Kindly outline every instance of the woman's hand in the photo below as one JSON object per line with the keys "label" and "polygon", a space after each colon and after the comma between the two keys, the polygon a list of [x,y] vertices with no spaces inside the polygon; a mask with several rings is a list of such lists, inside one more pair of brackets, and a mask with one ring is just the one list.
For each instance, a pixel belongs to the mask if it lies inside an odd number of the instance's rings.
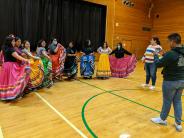
{"label": "woman's hand", "polygon": [[27,64],[30,64],[30,61],[27,59],[22,60]]}
{"label": "woman's hand", "polygon": [[155,55],[159,55],[158,54],[157,52],[153,52],[154,57]]}
{"label": "woman's hand", "polygon": [[89,54],[92,55],[94,55],[94,53]]}
{"label": "woman's hand", "polygon": [[86,54],[83,52],[81,52],[81,55],[84,56]]}
{"label": "woman's hand", "polygon": [[160,55],[164,55],[165,53],[164,49],[163,51],[162,49],[159,53]]}
{"label": "woman's hand", "polygon": [[51,62],[51,58],[48,56],[47,55],[47,59]]}
{"label": "woman's hand", "polygon": [[143,62],[141,63],[145,63],[145,57],[142,57],[141,61]]}

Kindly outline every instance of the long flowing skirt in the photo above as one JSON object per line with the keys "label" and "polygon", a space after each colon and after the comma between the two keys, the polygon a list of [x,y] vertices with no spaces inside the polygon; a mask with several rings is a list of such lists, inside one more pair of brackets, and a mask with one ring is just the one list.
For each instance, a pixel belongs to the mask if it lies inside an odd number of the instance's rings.
{"label": "long flowing skirt", "polygon": [[29,80],[30,68],[28,65],[23,65],[16,62],[4,62],[0,70],[0,100],[12,100],[17,98],[23,94],[25,87],[26,87]]}
{"label": "long flowing skirt", "polygon": [[66,55],[65,51],[66,50],[60,47],[58,50],[58,52],[56,54],[50,55],[50,57],[52,61],[52,70],[53,78],[57,78],[56,79],[60,77],[62,75],[64,68],[64,63]]}
{"label": "long flowing skirt", "polygon": [[78,72],[77,67],[77,61],[76,57],[67,57],[65,61],[64,68],[64,72],[65,76],[67,76],[69,78],[74,78],[77,74],[77,70]]}
{"label": "long flowing skirt", "polygon": [[95,57],[91,55],[86,55],[81,57],[80,70],[81,76],[89,78],[90,76],[91,78],[94,73],[95,65],[94,61],[95,63]]}
{"label": "long flowing skirt", "polygon": [[97,68],[97,74],[96,72],[97,77],[103,77],[107,78],[111,76],[110,64],[109,60],[109,56],[106,54],[101,54],[99,60]]}
{"label": "long flowing skirt", "polygon": [[110,59],[111,69],[112,77],[116,77],[121,78],[127,77],[129,74],[133,72],[136,66],[137,61],[135,56],[127,56],[123,58],[121,58],[119,59],[113,56],[110,56],[109,59]]}
{"label": "long flowing skirt", "polygon": [[28,83],[28,89],[33,89],[38,87],[41,86],[42,83],[44,78],[44,69],[43,64],[41,60],[38,60],[30,59],[30,66],[31,68],[30,79]]}
{"label": "long flowing skirt", "polygon": [[42,62],[44,67],[44,79],[42,85],[44,87],[48,87],[52,86],[53,83],[52,78],[52,63],[46,58],[42,58]]}

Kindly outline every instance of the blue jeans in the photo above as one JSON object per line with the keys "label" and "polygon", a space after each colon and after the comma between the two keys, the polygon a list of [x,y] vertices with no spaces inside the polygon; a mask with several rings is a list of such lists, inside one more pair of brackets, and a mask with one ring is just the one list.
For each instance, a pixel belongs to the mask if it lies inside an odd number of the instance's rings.
{"label": "blue jeans", "polygon": [[182,101],[181,103],[182,92],[184,88],[184,80],[180,81],[163,81],[162,92],[163,90],[163,103],[162,110],[160,116],[162,120],[166,120],[169,114],[172,103],[173,103],[175,119],[175,122],[180,125],[181,124],[182,110]]}
{"label": "blue jeans", "polygon": [[152,86],[155,86],[156,80],[156,76],[157,68],[155,63],[145,63],[146,77],[146,84],[149,84],[150,80],[151,78],[152,80]]}

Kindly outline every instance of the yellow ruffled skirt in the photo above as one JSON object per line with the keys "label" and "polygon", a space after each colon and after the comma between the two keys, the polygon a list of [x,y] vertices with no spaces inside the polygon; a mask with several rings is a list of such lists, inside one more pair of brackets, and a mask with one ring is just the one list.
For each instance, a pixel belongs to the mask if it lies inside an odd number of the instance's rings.
{"label": "yellow ruffled skirt", "polygon": [[101,54],[99,60],[97,67],[97,71],[96,76],[99,77],[110,77],[111,75],[110,64],[109,59],[109,55],[107,54]]}
{"label": "yellow ruffled skirt", "polygon": [[34,88],[38,87],[42,84],[44,77],[44,69],[42,61],[40,59],[38,60],[30,59],[30,65],[31,69],[30,78],[28,85],[28,88]]}

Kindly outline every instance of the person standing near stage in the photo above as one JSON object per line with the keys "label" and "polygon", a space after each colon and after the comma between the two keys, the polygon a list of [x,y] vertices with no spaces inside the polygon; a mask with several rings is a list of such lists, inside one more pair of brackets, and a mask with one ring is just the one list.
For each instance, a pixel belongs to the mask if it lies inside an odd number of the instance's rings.
{"label": "person standing near stage", "polygon": [[109,55],[112,51],[108,45],[108,43],[106,42],[104,42],[103,46],[99,47],[97,51],[100,55],[98,64],[97,69],[96,77],[97,75],[97,77],[102,79],[106,79],[110,77],[111,77],[110,63],[109,59]]}
{"label": "person standing near stage", "polygon": [[92,47],[91,42],[90,40],[86,40],[84,46],[83,51],[82,49],[82,54],[80,66],[80,72],[81,76],[82,76],[86,79],[92,79],[93,73],[94,75],[95,65],[95,60],[94,51]]}
{"label": "person standing near stage", "polygon": [[77,60],[77,56],[74,42],[71,41],[69,44],[67,49],[66,50],[66,58],[64,66],[64,73],[68,78],[68,80],[76,79],[77,75],[78,68],[77,63],[78,65]]}
{"label": "person standing near stage", "polygon": [[170,35],[169,34],[168,38],[171,49],[171,50],[164,54],[162,58],[160,60],[158,57],[157,53],[153,53],[155,54],[155,63],[157,67],[163,67],[163,78],[164,78],[162,87],[163,95],[163,101],[162,110],[160,114],[160,117],[154,118],[151,119],[151,121],[157,124],[167,125],[167,121],[166,120],[169,114],[171,107],[172,103],[174,107],[175,122],[175,126],[177,131],[182,131],[181,119],[182,115],[182,104],[181,100],[182,92],[184,88],[184,48],[181,44],[181,37],[178,33],[174,33]]}

